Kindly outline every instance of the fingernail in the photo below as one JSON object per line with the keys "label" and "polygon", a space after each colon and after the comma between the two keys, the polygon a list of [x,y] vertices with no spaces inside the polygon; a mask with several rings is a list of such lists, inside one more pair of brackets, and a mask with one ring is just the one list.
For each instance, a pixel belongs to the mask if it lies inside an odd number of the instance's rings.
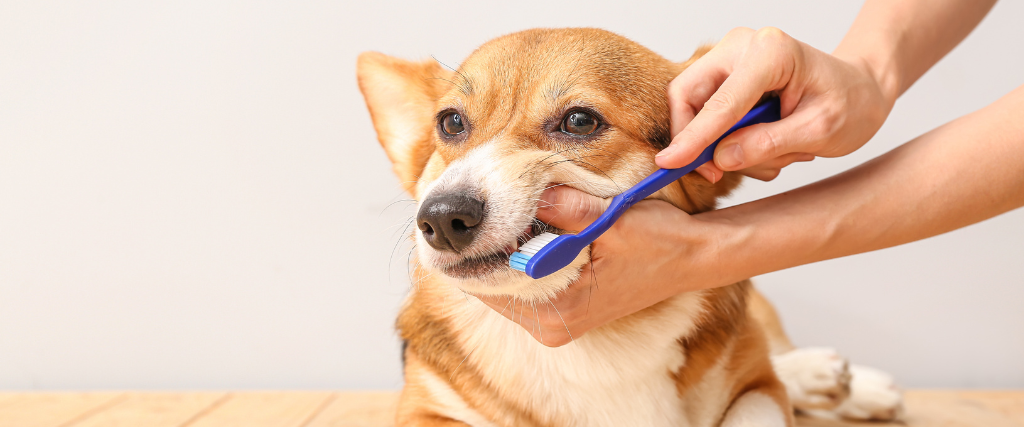
{"label": "fingernail", "polygon": [[743,164],[743,151],[739,143],[723,149],[716,159],[719,166],[725,169],[731,169]]}
{"label": "fingernail", "polygon": [[669,146],[657,154],[655,157],[660,157],[665,156],[675,151],[676,147],[675,145],[669,145]]}

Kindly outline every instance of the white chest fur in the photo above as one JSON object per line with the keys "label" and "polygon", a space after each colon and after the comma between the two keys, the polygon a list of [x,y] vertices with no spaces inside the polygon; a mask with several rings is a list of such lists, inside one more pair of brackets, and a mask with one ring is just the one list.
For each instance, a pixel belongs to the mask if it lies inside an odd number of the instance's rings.
{"label": "white chest fur", "polygon": [[668,309],[643,320],[596,329],[563,347],[551,348],[541,345],[522,329],[475,299],[459,297],[447,315],[463,348],[469,355],[464,363],[478,372],[503,395],[531,411],[538,420],[555,425],[596,426],[686,426],[686,408],[680,399],[672,375],[684,364],[684,355],[677,340],[693,330],[696,318],[701,314],[701,295],[692,292],[667,300]]}

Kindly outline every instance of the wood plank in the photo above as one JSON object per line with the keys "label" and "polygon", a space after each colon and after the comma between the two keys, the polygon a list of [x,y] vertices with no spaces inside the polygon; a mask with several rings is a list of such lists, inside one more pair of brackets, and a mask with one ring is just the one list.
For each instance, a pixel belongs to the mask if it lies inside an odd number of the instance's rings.
{"label": "wood plank", "polygon": [[137,392],[128,394],[124,399],[107,408],[70,425],[69,427],[178,427],[196,418],[205,410],[227,397],[227,393],[206,392],[174,393]]}
{"label": "wood plank", "polygon": [[1024,392],[960,391],[936,390],[913,390],[905,392],[905,400],[908,411],[906,419],[910,426],[963,427],[985,426],[990,427],[1024,427]]}
{"label": "wood plank", "polygon": [[103,392],[75,393],[48,393],[18,393],[4,400],[0,408],[0,427],[60,427],[75,422],[118,402],[125,397],[123,393]]}
{"label": "wood plank", "polygon": [[231,394],[228,398],[211,410],[183,426],[192,427],[301,427],[323,409],[333,396],[331,392],[241,392]]}
{"label": "wood plank", "polygon": [[335,398],[315,417],[305,427],[393,427],[398,401],[398,392],[343,392],[337,394]]}
{"label": "wood plank", "polygon": [[999,412],[1018,423],[1024,426],[1024,391],[1019,392],[1005,391],[957,391],[958,395],[963,398],[972,400],[991,409]]}
{"label": "wood plank", "polygon": [[[1002,391],[998,392],[913,390],[906,392],[907,413],[905,422],[894,423],[862,422],[797,417],[797,426],[802,427],[966,427],[986,426],[999,427],[1024,427],[1017,417],[1024,417],[1024,392]],[[316,417],[305,427],[390,427],[394,425],[394,411],[397,404],[398,392],[367,392],[363,393],[341,393]]]}
{"label": "wood plank", "polygon": [[[171,427],[392,427],[398,399],[398,392],[286,392],[196,393],[0,393],[0,427],[120,427],[124,426]],[[911,390],[905,393],[907,412],[905,423],[887,424],[799,418],[797,424],[801,427],[962,427],[971,426],[1000,427],[1024,427],[1024,391]]]}

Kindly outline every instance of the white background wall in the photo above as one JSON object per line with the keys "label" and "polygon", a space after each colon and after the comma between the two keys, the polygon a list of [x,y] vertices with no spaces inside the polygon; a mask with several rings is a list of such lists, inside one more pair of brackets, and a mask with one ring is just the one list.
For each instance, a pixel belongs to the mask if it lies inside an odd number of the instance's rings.
{"label": "white background wall", "polygon": [[[356,55],[364,50],[457,63],[481,43],[504,33],[539,26],[596,26],[622,33],[677,61],[686,58],[698,44],[718,39],[734,26],[776,26],[826,52],[836,46],[860,6],[857,2],[788,1],[572,2],[234,2],[220,0],[169,2],[110,1],[84,2],[7,1],[0,3],[0,389],[398,388],[401,383],[398,343],[391,324],[407,286],[402,245],[388,266],[403,220],[413,213],[405,202],[386,207],[403,196],[376,139],[353,75]],[[756,280],[779,307],[798,344],[836,346],[856,361],[892,371],[904,385],[932,387],[1024,387],[1024,211],[1017,211],[957,232],[898,248],[774,273]],[[878,136],[862,150],[846,158],[796,165],[771,184],[748,181],[732,202],[752,200],[813,181],[858,164],[940,124],[981,107],[1024,82],[1024,2],[1003,1],[976,32],[905,95]]]}

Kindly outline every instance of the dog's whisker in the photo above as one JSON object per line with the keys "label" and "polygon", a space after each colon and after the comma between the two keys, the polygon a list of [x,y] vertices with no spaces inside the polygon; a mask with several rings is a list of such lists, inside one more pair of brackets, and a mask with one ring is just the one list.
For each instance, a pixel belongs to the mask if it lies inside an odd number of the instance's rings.
{"label": "dog's whisker", "polygon": [[543,345],[544,341],[543,336],[543,326],[540,324],[539,319],[539,312],[535,303],[531,305],[533,305],[534,315],[535,319],[537,319],[537,328],[539,332],[540,336],[540,341]]}
{"label": "dog's whisker", "polygon": [[567,325],[562,317],[560,313],[554,305],[553,302],[548,299],[547,301],[549,304],[555,311],[559,318],[562,322],[565,329],[570,338],[570,342],[574,342],[573,336],[572,335]]}
{"label": "dog's whisker", "polygon": [[399,203],[411,203],[415,205],[417,201],[413,199],[401,199],[390,203],[383,208],[378,215],[379,218],[387,209]]}
{"label": "dog's whisker", "polygon": [[450,381],[452,381],[454,377],[458,370],[461,366],[469,357],[475,350],[475,347],[474,350],[469,352],[465,357],[456,367],[453,371],[449,380]]}
{"label": "dog's whisker", "polygon": [[503,309],[499,313],[499,315],[503,315],[503,314],[509,307],[512,303],[512,299],[510,297],[509,301]]}
{"label": "dog's whisker", "polygon": [[517,179],[520,179],[539,165],[543,164],[549,159],[560,154],[572,151],[577,151],[581,148],[572,146],[565,149],[554,152],[541,159],[535,160],[532,166],[523,171]]}
{"label": "dog's whisker", "polygon": [[[388,281],[389,285],[392,284],[392,277],[391,273],[392,267],[394,260],[395,255],[403,242],[408,242],[409,239],[398,238],[392,250],[389,258],[388,269]],[[403,231],[403,235],[407,231],[409,226],[413,223],[414,218],[410,218],[410,219],[406,221],[405,231]]]}

